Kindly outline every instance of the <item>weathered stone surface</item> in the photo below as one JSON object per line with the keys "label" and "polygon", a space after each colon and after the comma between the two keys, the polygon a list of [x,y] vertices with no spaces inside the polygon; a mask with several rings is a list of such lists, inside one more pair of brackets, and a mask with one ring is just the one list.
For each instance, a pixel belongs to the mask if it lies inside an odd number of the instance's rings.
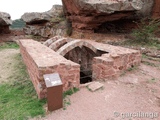
{"label": "weathered stone surface", "polygon": [[[51,45],[56,45],[53,47],[56,47],[60,49],[56,50],[54,50],[58,53],[63,56],[67,59],[79,64],[80,64],[81,68],[81,72],[82,72],[86,75],[90,76],[91,74],[93,80],[103,80],[115,78],[117,77],[126,70],[132,67],[140,64],[141,60],[141,55],[139,51],[111,45],[94,42],[89,40],[69,39],[65,38],[61,38],[57,36],[50,39],[48,40],[43,44],[51,48],[54,46]],[[65,39],[64,44],[60,44],[60,42],[64,39]],[[83,75],[80,76],[83,78]]]}
{"label": "weathered stone surface", "polygon": [[154,18],[160,17],[160,0],[155,0],[152,13]]}
{"label": "weathered stone surface", "polygon": [[[65,24],[63,16],[63,9],[61,5],[53,5],[52,9],[46,12],[39,13],[37,12],[30,13],[26,13],[21,17],[23,21],[27,22],[26,23],[26,28],[25,26],[24,31],[27,35],[40,36],[46,38],[48,38],[52,36],[59,35],[61,35],[65,33],[65,27],[64,23]],[[57,24],[59,25],[56,25]]]}
{"label": "weathered stone surface", "polygon": [[20,50],[25,64],[26,64],[30,77],[38,95],[39,99],[45,98],[46,96],[46,84],[45,86],[43,75],[47,74],[58,73],[59,73],[61,79],[63,84],[63,90],[65,91],[76,86],[78,89],[80,81],[79,83],[80,75],[79,77],[80,71],[80,65],[64,58],[64,57],[55,52],[46,46],[38,42],[31,39],[23,39],[25,40],[20,40]]}
{"label": "weathered stone surface", "polygon": [[4,12],[0,12],[0,26],[8,26],[12,24],[11,16],[7,13]]}
{"label": "weathered stone surface", "polygon": [[101,88],[103,88],[104,84],[103,84],[99,82],[93,82],[88,85],[89,90],[93,91],[93,92]]}
{"label": "weathered stone surface", "polygon": [[9,27],[12,23],[11,17],[8,13],[2,12],[0,12],[0,33],[3,33],[1,34],[6,33],[10,33]]}
{"label": "weathered stone surface", "polygon": [[[26,65],[31,79],[33,83],[38,95],[40,99],[46,97],[46,87],[44,81],[43,75],[46,74],[57,73],[59,74],[63,84],[63,89],[64,91],[74,87],[79,87],[79,83],[80,84],[83,76],[81,76],[80,72],[84,71],[82,70],[89,71],[89,69],[92,73],[92,79],[95,80],[106,80],[111,79],[117,77],[123,72],[129,68],[139,64],[141,61],[141,55],[139,51],[126,48],[99,43],[87,40],[78,40],[84,42],[83,44],[79,44],[76,42],[73,43],[73,41],[67,38],[65,38],[67,43],[63,45],[63,44],[59,46],[60,45],[56,43],[61,43],[62,39],[58,36],[48,40],[43,44],[40,43],[36,41],[29,39],[20,40],[20,49],[24,62]],[[64,57],[48,47],[53,45],[51,44],[57,45],[57,48],[61,49],[62,47],[63,49],[66,44],[70,44],[71,49],[67,47],[62,51],[69,51],[66,49],[68,49],[73,52],[79,46],[78,53],[84,53],[84,55],[85,56],[77,56],[75,57],[75,54],[71,54],[69,57],[65,56]],[[101,83],[97,82],[93,82],[93,84],[89,84],[89,88],[93,90],[94,91],[102,87],[103,86]],[[93,51],[95,50],[93,49],[101,50],[106,51],[110,50],[109,54],[104,52],[99,55]],[[84,48],[83,50],[84,45],[85,46],[87,51],[83,52]],[[94,46],[94,49],[92,47],[92,50],[90,46]],[[95,56],[100,56],[98,57]]]}
{"label": "weathered stone surface", "polygon": [[39,24],[26,25],[23,29],[24,31],[27,35],[40,36],[45,38],[49,38],[52,37],[56,35],[61,35],[65,34],[66,30],[66,28],[64,24],[65,24],[64,22],[56,23],[60,26],[56,27],[53,27],[55,26],[51,23],[49,22],[45,23]]}
{"label": "weathered stone surface", "polygon": [[149,16],[152,10],[153,2],[153,0],[62,0],[64,5],[65,13],[70,21],[72,22],[72,27],[76,29],[82,29],[91,30],[95,29],[100,25],[108,21],[113,21],[123,19],[133,19],[144,16]]}
{"label": "weathered stone surface", "polygon": [[51,20],[52,18],[59,15],[62,11],[62,6],[60,5],[54,5],[51,10],[50,10],[46,12],[40,12],[42,13],[38,12],[24,13],[21,17],[23,21],[24,21],[28,24],[31,24],[44,23]]}

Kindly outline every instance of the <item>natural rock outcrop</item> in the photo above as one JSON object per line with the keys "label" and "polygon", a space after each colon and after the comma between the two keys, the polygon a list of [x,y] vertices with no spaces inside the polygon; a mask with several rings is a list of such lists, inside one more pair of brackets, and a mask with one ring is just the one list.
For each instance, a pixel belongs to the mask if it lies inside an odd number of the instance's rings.
{"label": "natural rock outcrop", "polygon": [[[48,11],[40,13],[36,12],[31,13],[27,13],[23,14],[21,18],[22,18],[22,20],[26,22],[26,27],[25,25],[24,32],[28,35],[39,36],[47,38],[58,34],[59,35],[63,34],[64,30],[64,22],[63,7],[60,5],[53,5],[52,9]],[[58,24],[59,24],[59,26],[55,25]]]}
{"label": "natural rock outcrop", "polygon": [[9,33],[10,32],[9,27],[12,23],[11,17],[8,13],[2,12],[0,12],[0,33]]}
{"label": "natural rock outcrop", "polygon": [[43,23],[49,21],[51,21],[52,18],[59,16],[62,12],[62,6],[60,5],[54,5],[51,10],[45,12],[39,13],[40,12],[25,13],[21,16],[22,20],[26,22],[28,24],[32,24]]}
{"label": "natural rock outcrop", "polygon": [[72,26],[74,29],[78,29],[93,30],[95,29],[102,24],[106,22],[118,20],[123,19],[138,19],[142,17],[147,17],[151,15],[152,8],[154,3],[154,0],[62,0],[63,2],[65,13],[68,19],[72,22]]}
{"label": "natural rock outcrop", "polygon": [[153,10],[153,17],[157,17],[156,18],[158,17],[159,19],[160,15],[160,0],[155,0]]}

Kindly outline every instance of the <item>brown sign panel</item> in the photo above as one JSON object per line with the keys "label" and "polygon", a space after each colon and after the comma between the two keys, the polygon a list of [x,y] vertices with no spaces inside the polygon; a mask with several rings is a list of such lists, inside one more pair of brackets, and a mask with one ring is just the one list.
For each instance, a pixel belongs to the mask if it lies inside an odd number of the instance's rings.
{"label": "brown sign panel", "polygon": [[48,109],[49,111],[53,111],[59,109],[63,107],[63,94],[62,96],[63,92],[63,87],[62,82],[58,73],[54,73],[52,74],[48,74],[44,75],[44,79],[46,84],[47,90],[47,97]]}

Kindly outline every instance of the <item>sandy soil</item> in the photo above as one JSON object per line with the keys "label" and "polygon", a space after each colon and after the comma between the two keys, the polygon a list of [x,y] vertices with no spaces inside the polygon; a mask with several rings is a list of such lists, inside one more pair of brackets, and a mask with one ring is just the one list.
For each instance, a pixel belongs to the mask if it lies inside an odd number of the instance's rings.
{"label": "sandy soil", "polygon": [[104,89],[101,89],[95,92],[91,92],[85,87],[81,88],[80,91],[71,96],[70,95],[71,105],[68,106],[66,110],[60,109],[53,112],[43,118],[38,118],[38,120],[119,120],[123,119],[125,120],[129,120],[129,118],[132,118],[132,120],[151,120],[151,118],[154,118],[154,120],[160,120],[160,66],[160,62],[151,61],[149,62],[154,62],[155,66],[154,67],[143,63],[138,67],[131,71],[128,71],[116,80],[109,80],[105,82],[104,83]]}
{"label": "sandy soil", "polygon": [[19,50],[15,49],[3,49],[5,50],[0,50],[0,83],[5,82],[6,82],[10,81],[10,77],[13,75],[14,71],[14,65],[15,61],[14,57],[19,53]]}
{"label": "sandy soil", "polygon": [[[48,114],[43,118],[34,118],[34,120],[120,120],[124,118],[124,120],[129,120],[129,116],[133,120],[151,120],[151,118],[155,118],[152,120],[160,120],[160,61],[155,61],[149,60],[145,58],[140,66],[131,71],[128,71],[115,80],[110,80],[103,82],[104,86],[104,89],[101,89],[95,92],[91,92],[85,87],[80,88],[78,92],[69,97],[72,105],[67,106],[67,110],[60,109]],[[11,49],[0,50],[0,82],[9,81],[9,77],[13,74],[14,56],[19,53],[19,50]],[[155,64],[146,65],[145,61]],[[147,116],[143,116],[144,113]]]}

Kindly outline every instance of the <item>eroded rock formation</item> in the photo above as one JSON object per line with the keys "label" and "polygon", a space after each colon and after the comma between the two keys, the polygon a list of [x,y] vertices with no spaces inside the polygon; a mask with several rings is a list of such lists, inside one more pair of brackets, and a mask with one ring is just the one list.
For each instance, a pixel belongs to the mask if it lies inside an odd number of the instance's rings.
{"label": "eroded rock formation", "polygon": [[159,19],[160,15],[160,0],[155,0],[153,10],[153,17],[157,17],[156,18],[158,17]]}
{"label": "eroded rock formation", "polygon": [[[60,5],[53,5],[52,9],[48,11],[40,13],[36,12],[31,13],[27,13],[23,14],[21,18],[22,18],[22,20],[26,22],[26,27],[25,25],[24,31],[27,35],[31,35],[44,37],[47,38],[51,36],[58,35],[56,34],[60,35],[63,33],[63,24],[65,24],[60,22],[64,21],[63,11],[63,7]],[[56,27],[56,24],[59,24],[59,27]]]}
{"label": "eroded rock formation", "polygon": [[12,23],[11,16],[9,14],[4,12],[0,12],[0,34],[3,33],[10,33],[9,27]]}
{"label": "eroded rock formation", "polygon": [[72,27],[75,29],[83,30],[83,29],[92,31],[92,30],[96,29],[101,25],[106,22],[114,21],[118,20],[129,19],[138,19],[143,17],[147,17],[151,15],[152,9],[154,2],[154,0],[62,0],[63,2],[65,13],[67,17],[72,23]]}

